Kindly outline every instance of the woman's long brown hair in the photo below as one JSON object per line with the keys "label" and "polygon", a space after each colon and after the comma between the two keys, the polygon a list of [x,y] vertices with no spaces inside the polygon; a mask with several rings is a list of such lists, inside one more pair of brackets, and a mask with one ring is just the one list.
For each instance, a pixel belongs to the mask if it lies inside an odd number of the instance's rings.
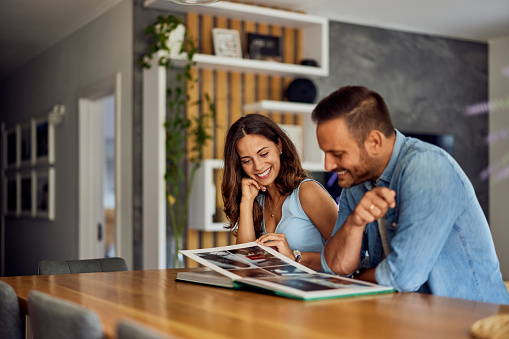
{"label": "woman's long brown hair", "polygon": [[[236,234],[240,213],[240,205],[242,193],[241,188],[242,178],[247,176],[242,167],[241,162],[236,150],[237,144],[245,135],[256,135],[261,136],[273,142],[277,145],[281,141],[282,153],[280,156],[281,166],[275,184],[281,195],[289,195],[305,179],[309,177],[308,172],[302,168],[300,159],[296,149],[293,143],[286,133],[274,122],[267,117],[259,114],[248,114],[235,122],[230,128],[225,139],[224,152],[224,167],[222,185],[222,194],[224,205],[224,211],[230,223],[226,227]],[[262,228],[263,211],[258,199],[255,199],[253,205],[253,218],[256,237],[261,236]]]}

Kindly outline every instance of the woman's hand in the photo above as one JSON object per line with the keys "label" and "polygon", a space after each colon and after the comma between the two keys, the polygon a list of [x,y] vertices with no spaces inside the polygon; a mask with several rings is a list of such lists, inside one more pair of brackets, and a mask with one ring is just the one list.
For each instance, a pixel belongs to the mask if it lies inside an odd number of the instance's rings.
{"label": "woman's hand", "polygon": [[255,243],[265,246],[269,246],[274,248],[280,253],[293,260],[295,259],[293,254],[292,249],[290,249],[289,245],[285,236],[283,233],[266,233],[258,238]]}
{"label": "woman's hand", "polygon": [[265,186],[261,186],[256,180],[249,178],[243,178],[242,181],[241,192],[242,190],[242,196],[241,200],[246,201],[252,203],[258,194],[260,190],[264,191],[266,190]]}

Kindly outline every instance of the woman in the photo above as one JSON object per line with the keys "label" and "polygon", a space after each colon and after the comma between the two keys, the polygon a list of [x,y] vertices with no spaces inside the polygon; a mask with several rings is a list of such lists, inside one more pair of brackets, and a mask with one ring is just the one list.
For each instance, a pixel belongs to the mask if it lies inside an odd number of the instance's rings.
{"label": "woman", "polygon": [[224,210],[229,221],[229,226],[236,234],[238,243],[255,241],[263,245],[274,247],[282,254],[315,270],[321,270],[320,255],[325,242],[331,235],[338,213],[337,205],[325,189],[317,182],[311,179],[302,167],[296,148],[285,132],[275,123],[267,117],[257,114],[250,114],[241,118],[231,126],[226,137],[224,149],[224,171],[222,187]]}

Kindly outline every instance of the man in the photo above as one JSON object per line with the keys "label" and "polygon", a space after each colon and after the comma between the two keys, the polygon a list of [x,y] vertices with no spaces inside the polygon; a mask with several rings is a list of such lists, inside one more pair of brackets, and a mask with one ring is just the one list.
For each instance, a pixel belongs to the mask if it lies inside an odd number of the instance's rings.
{"label": "man", "polygon": [[325,170],[337,172],[338,183],[343,189],[336,226],[322,253],[322,267],[324,271],[344,275],[358,274],[357,278],[393,287],[398,291],[415,291],[450,297],[497,303],[509,304],[509,295],[503,281],[488,224],[469,180],[454,159],[441,149],[416,139],[406,137],[394,129],[386,104],[379,94],[364,87],[345,86],[320,101],[311,116],[317,124],[317,137],[320,148],[325,152]]}

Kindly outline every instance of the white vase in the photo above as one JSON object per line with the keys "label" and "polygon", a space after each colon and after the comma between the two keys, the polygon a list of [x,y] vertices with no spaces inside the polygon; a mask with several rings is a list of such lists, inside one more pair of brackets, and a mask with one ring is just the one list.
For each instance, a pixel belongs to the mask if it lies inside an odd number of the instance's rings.
{"label": "white vase", "polygon": [[169,34],[169,38],[167,44],[168,47],[170,52],[169,54],[170,58],[172,58],[177,57],[181,55],[180,51],[185,37],[185,27],[183,24],[180,24]]}

